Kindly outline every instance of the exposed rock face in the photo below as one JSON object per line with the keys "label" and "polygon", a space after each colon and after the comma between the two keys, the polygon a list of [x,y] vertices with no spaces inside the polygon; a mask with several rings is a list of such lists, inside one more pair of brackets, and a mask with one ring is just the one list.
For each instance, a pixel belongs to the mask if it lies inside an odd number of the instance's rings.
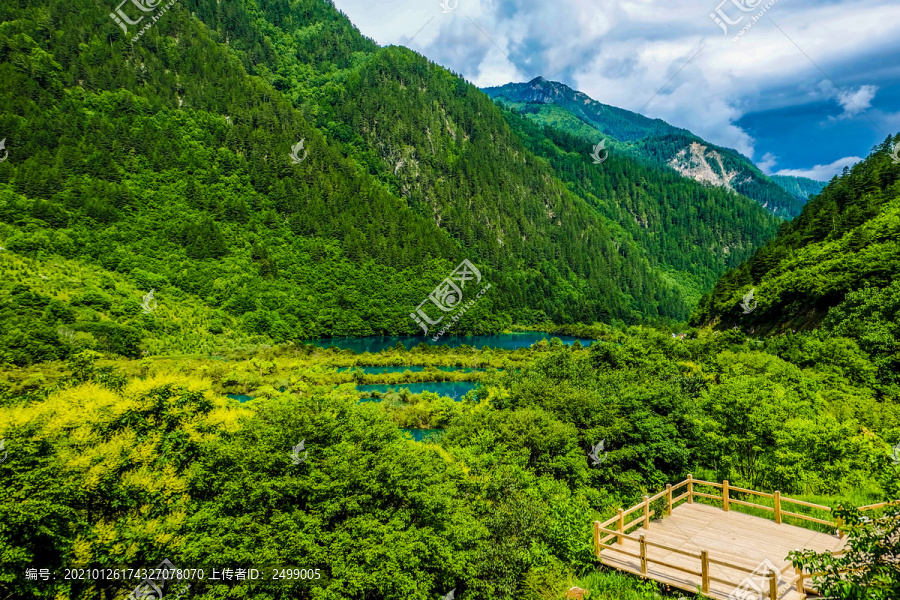
{"label": "exposed rock face", "polygon": [[[672,167],[683,176],[750,197],[773,213],[788,218],[798,215],[809,194],[822,191],[815,181],[806,180],[799,184],[791,178],[773,181],[757,168],[749,158],[733,150],[709,143],[689,131],[637,113],[598,102],[585,94],[560,83],[537,77],[526,83],[512,83],[501,86],[482,88],[490,97],[526,106],[528,118],[590,140],[592,144],[602,137],[612,144],[620,142],[619,151],[628,151],[658,164]],[[556,106],[583,123],[568,119]]]}
{"label": "exposed rock face", "polygon": [[727,171],[724,165],[720,154],[697,142],[692,142],[690,146],[679,151],[667,164],[684,176],[700,181],[723,187],[731,191],[735,191],[732,182],[737,175],[738,171]]}

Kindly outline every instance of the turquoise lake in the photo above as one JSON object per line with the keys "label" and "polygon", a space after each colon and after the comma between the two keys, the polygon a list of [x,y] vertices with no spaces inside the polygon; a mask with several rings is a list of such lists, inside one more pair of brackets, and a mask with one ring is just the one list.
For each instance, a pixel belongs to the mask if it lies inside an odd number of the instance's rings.
{"label": "turquoise lake", "polygon": [[[353,369],[362,371],[367,374],[400,373],[408,370],[411,372],[420,372],[425,370],[425,366],[356,366],[352,367],[340,367],[336,369],[339,372],[347,371]],[[487,370],[468,367],[439,366],[434,368],[442,371],[453,372],[457,371],[467,373]]]}
{"label": "turquoise lake", "polygon": [[227,397],[232,399],[237,400],[240,402],[244,402],[254,399],[248,395],[238,394],[226,394]]}
{"label": "turquoise lake", "polygon": [[485,346],[498,349],[511,350],[528,347],[541,340],[557,337],[562,340],[564,344],[571,345],[577,340],[583,345],[589,345],[596,340],[571,336],[555,335],[544,332],[524,332],[489,335],[442,337],[438,342],[432,342],[430,337],[420,336],[355,337],[306,340],[305,343],[310,343],[318,347],[327,348],[333,345],[342,350],[352,350],[358,354],[366,352],[375,353],[392,348],[400,341],[408,350],[421,343],[428,345],[443,346],[453,348],[465,345],[471,346],[479,349]]}
{"label": "turquoise lake", "polygon": [[[356,387],[357,391],[362,392],[377,391],[383,394],[392,389],[399,391],[400,387],[409,389],[411,393],[421,393],[425,391],[435,392],[441,395],[450,397],[458,401],[469,391],[477,386],[478,382],[466,381],[444,381],[440,382],[429,382],[394,384],[378,384],[360,385]],[[364,401],[371,401],[371,399],[364,399]]]}
{"label": "turquoise lake", "polygon": [[415,442],[420,442],[427,438],[444,431],[443,429],[415,429],[401,428],[402,430],[411,434]]}

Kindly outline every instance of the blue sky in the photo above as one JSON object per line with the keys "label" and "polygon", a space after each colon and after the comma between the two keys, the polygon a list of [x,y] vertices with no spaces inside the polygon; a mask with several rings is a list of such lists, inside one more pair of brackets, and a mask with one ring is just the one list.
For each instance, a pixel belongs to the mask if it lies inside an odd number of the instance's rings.
{"label": "blue sky", "polygon": [[600,101],[655,117],[691,130],[712,143],[740,150],[768,173],[794,174],[826,180],[867,155],[873,146],[900,130],[900,4],[894,0],[834,1],[762,0],[684,0],[676,3],[657,0],[381,0],[376,7],[370,0],[334,0],[363,33],[382,45],[395,44],[409,47],[482,87],[542,77],[564,83]]}

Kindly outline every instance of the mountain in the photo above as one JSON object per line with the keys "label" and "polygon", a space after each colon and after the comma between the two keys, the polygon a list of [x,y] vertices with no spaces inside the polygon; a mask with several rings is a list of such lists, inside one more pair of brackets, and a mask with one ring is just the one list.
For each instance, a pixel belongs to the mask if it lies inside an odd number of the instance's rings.
{"label": "mountain", "polygon": [[[741,197],[649,169],[641,156],[614,156],[605,167],[588,164],[585,141],[533,128],[458,76],[405,48],[376,46],[327,1],[236,0],[225,4],[188,1],[170,6],[140,30],[112,20],[108,11],[85,1],[76,9],[52,11],[53,34],[13,6],[1,7],[4,87],[0,123],[9,155],[0,165],[0,245],[24,263],[3,263],[7,277],[0,287],[0,352],[16,364],[60,358],[82,347],[115,352],[200,352],[324,336],[410,334],[422,332],[410,315],[465,258],[492,287],[457,323],[455,333],[492,333],[514,324],[595,322],[635,323],[684,321],[703,292],[774,233],[777,221]],[[157,301],[182,319],[181,325],[141,308],[141,299],[152,290]],[[52,261],[93,275],[75,282],[52,274]],[[178,335],[196,323],[202,334]],[[34,278],[54,276],[53,286]]]}
{"label": "mountain", "polygon": [[704,297],[692,318],[692,322],[723,328],[737,327],[759,334],[818,328],[835,335],[853,338],[877,360],[880,380],[900,383],[900,286],[900,166],[891,160],[892,141],[890,137],[864,160],[834,179],[806,205],[799,217],[782,226],[777,236],[757,251],[752,258],[720,279],[711,293]]}
{"label": "mountain", "polygon": [[[209,350],[211,341],[204,336],[179,336],[163,311],[144,313],[139,300],[153,289],[160,306],[183,305],[185,322],[199,324],[229,347],[323,336],[420,333],[410,314],[466,258],[493,287],[460,321],[458,333],[496,332],[513,323],[618,321],[631,323],[687,318],[691,306],[677,283],[637,243],[560,180],[549,164],[528,150],[492,101],[468,82],[404,48],[380,48],[360,34],[331,4],[314,0],[262,2],[172,4],[136,41],[137,30],[119,27],[106,8],[85,1],[49,12],[50,29],[27,16],[28,9],[8,4],[0,8],[4,90],[0,123],[9,157],[0,164],[0,251],[5,276],[0,288],[0,345],[5,360],[21,363],[62,358],[79,347],[127,353],[162,349],[134,343],[165,332],[167,353]],[[74,282],[47,272],[52,260],[95,275]],[[54,277],[53,285],[40,285],[39,273]],[[290,156],[300,141],[302,158]]]}
{"label": "mountain", "polygon": [[827,182],[815,180],[803,177],[794,176],[772,175],[769,177],[777,184],[796,198],[804,203],[808,200],[810,196],[820,193],[827,183]]}
{"label": "mountain", "polygon": [[658,169],[648,162],[627,154],[598,152],[601,162],[593,158],[594,148],[582,138],[551,126],[541,126],[508,108],[503,114],[512,128],[532,152],[548,161],[554,171],[573,192],[586,199],[606,218],[617,225],[614,238],[618,244],[630,239],[683,290],[693,303],[698,301],[701,294],[712,286],[721,274],[750,257],[759,245],[773,236],[780,221],[754,201],[680,176],[672,171]]}
{"label": "mountain", "polygon": [[483,88],[484,92],[496,100],[516,109],[529,118],[543,124],[552,125],[596,143],[603,137],[616,152],[628,153],[647,158],[658,165],[670,167],[686,177],[744,195],[758,202],[777,216],[788,219],[798,215],[803,203],[769,178],[746,157],[734,150],[712,145],[687,130],[675,127],[659,119],[652,119],[633,112],[603,104],[563,84],[539,77],[527,83],[511,83],[500,86]]}

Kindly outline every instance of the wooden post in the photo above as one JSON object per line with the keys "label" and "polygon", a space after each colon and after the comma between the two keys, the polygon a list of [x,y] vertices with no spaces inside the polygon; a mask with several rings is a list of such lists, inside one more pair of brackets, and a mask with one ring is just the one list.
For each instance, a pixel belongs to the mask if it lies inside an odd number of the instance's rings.
{"label": "wooden post", "polygon": [[806,594],[804,582],[804,575],[803,571],[801,567],[796,567],[795,570],[797,574],[796,585],[796,590],[801,594]]}
{"label": "wooden post", "polygon": [[730,492],[729,489],[729,480],[723,480],[723,508],[725,512],[729,511]]}
{"label": "wooden post", "polygon": [[692,474],[687,474],[687,483],[688,503],[691,504],[693,503],[693,481]]}
{"label": "wooden post", "polygon": [[701,550],[701,554],[702,568],[701,572],[702,580],[702,591],[705,595],[709,593],[709,575],[708,550]]}
{"label": "wooden post", "polygon": [[600,557],[601,549],[601,545],[600,541],[601,537],[600,530],[600,522],[594,520],[593,527],[593,533],[595,552],[596,557]]}
{"label": "wooden post", "polygon": [[578,587],[573,587],[567,591],[566,596],[565,596],[567,600],[584,600],[584,594],[588,591]]}
{"label": "wooden post", "polygon": [[670,515],[672,514],[672,487],[671,483],[666,485],[667,507],[667,514]]}
{"label": "wooden post", "polygon": [[644,534],[641,534],[639,540],[640,546],[640,550],[641,572],[642,576],[646,576],[647,574],[646,542],[645,544]]}
{"label": "wooden post", "polygon": [[620,535],[617,536],[617,544],[623,544],[623,539],[622,535],[624,532],[624,510],[620,508],[618,511],[618,531]]}
{"label": "wooden post", "polygon": [[777,585],[777,577],[775,573],[769,573],[769,596],[771,600],[777,600],[778,596]]}
{"label": "wooden post", "polygon": [[782,520],[781,513],[781,509],[780,492],[775,490],[774,495],[774,510],[775,520],[777,524],[781,524]]}
{"label": "wooden post", "polygon": [[643,522],[643,529],[649,529],[650,516],[649,511],[649,496],[643,496],[644,500],[643,513],[644,513]]}
{"label": "wooden post", "polygon": [[[836,521],[837,527],[838,527],[838,531],[839,539],[843,539],[843,532],[841,528],[843,523],[843,522],[842,518],[838,518]],[[838,510],[842,509],[842,505],[838,505]]]}

